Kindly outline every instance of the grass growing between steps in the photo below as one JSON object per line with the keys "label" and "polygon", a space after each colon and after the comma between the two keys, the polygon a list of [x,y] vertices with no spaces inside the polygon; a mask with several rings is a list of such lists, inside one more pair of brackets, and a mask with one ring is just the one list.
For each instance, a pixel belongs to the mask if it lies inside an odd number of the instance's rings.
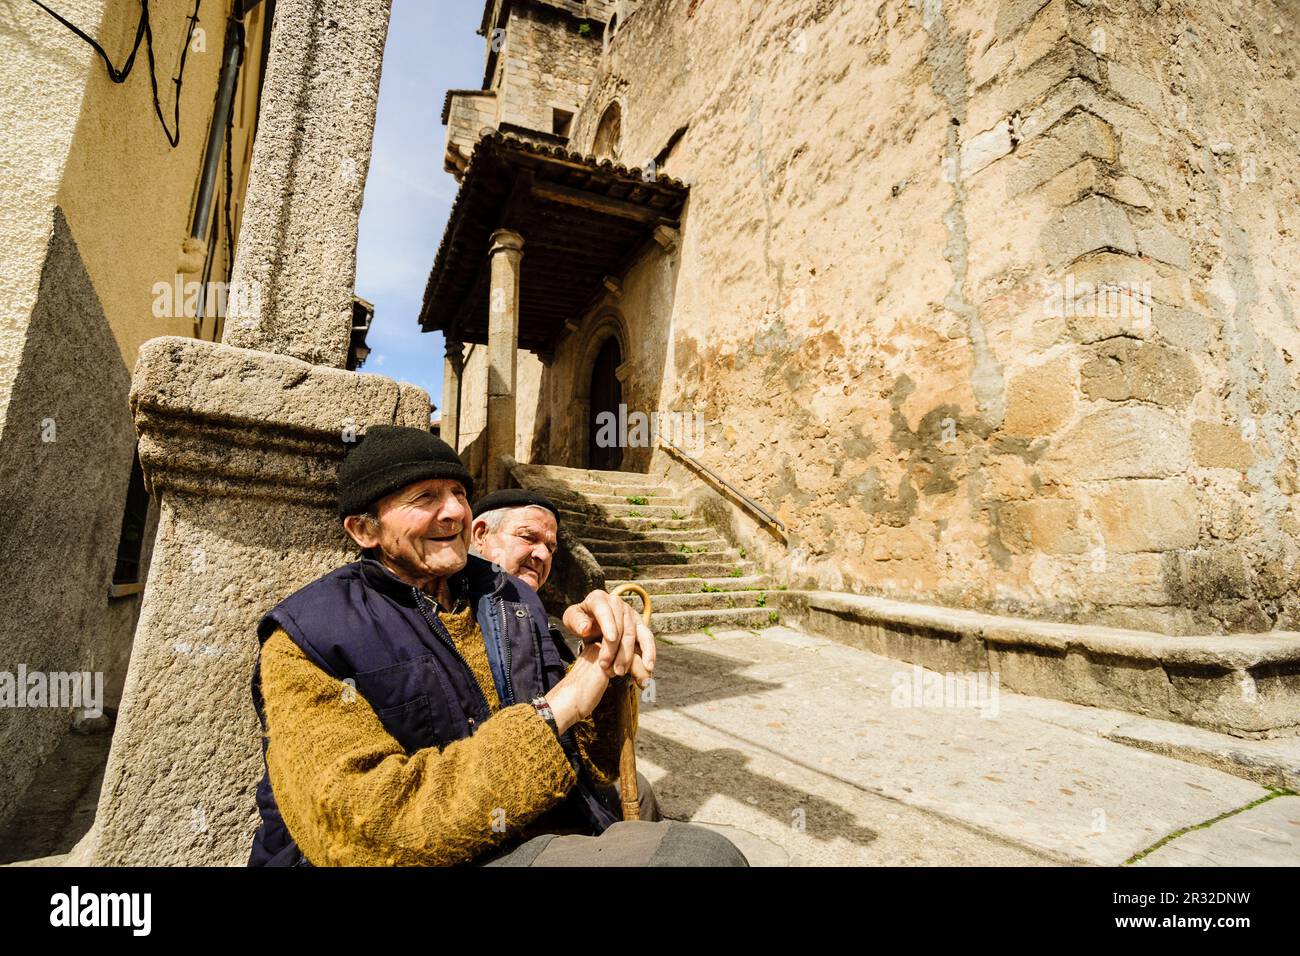
{"label": "grass growing between steps", "polygon": [[1162,846],[1191,831],[1208,828],[1221,821],[1278,797],[1289,796],[1300,796],[1296,792],[1284,788],[1266,787],[1270,793],[1245,805],[1225,812],[1209,820],[1174,831],[1155,843],[1126,860],[1122,865],[1126,866],[1131,865],[1142,859]]}

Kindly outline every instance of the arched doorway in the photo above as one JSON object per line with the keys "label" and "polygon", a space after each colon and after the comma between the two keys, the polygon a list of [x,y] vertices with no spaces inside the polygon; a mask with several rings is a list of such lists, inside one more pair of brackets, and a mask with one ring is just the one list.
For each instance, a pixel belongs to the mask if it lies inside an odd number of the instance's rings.
{"label": "arched doorway", "polygon": [[[611,413],[617,423],[619,419],[619,407],[623,400],[621,383],[617,377],[616,371],[623,361],[621,348],[617,336],[610,335],[601,346],[592,367],[589,393],[590,397],[588,432],[588,468],[602,470],[618,470],[622,460],[622,449],[619,442],[603,446],[597,441],[598,425],[602,413]],[[604,435],[609,436],[610,431],[607,427]]]}

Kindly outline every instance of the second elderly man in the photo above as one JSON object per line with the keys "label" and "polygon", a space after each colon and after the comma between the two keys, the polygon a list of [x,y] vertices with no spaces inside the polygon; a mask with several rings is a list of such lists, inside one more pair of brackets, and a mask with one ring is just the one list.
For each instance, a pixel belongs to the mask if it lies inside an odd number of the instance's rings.
{"label": "second elderly man", "polygon": [[[517,577],[539,592],[549,578],[554,558],[559,546],[559,509],[550,499],[534,491],[523,489],[504,489],[481,497],[474,505],[471,538],[471,551]],[[639,819],[653,821],[662,819],[650,782],[638,771]],[[621,813],[621,800],[617,780],[612,786],[595,786],[596,793],[613,813]],[[557,628],[551,627],[551,633],[567,662],[571,663],[574,657]]]}

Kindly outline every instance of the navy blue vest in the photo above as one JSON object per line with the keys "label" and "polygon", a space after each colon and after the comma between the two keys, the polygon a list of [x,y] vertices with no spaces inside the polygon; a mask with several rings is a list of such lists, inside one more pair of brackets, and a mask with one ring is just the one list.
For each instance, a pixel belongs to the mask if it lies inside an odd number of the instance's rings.
{"label": "navy blue vest", "polygon": [[[338,680],[353,680],[357,694],[369,703],[388,732],[410,753],[426,747],[442,748],[471,734],[491,716],[484,694],[436,615],[432,601],[368,556],[327,574],[288,597],[264,616],[256,630],[262,644],[281,627],[317,666]],[[448,580],[455,602],[470,601],[484,638],[500,705],[506,707],[545,693],[563,677],[573,656],[550,624],[536,592],[515,576],[493,571],[491,563],[470,554],[466,567]],[[262,823],[254,838],[249,866],[297,865],[307,862],[293,841],[276,804],[266,771],[256,791]],[[565,748],[578,774],[578,783],[564,801],[541,818],[559,827],[579,829],[596,836],[619,818],[595,794],[566,735]],[[260,660],[251,680],[254,704],[263,727],[263,757],[266,751],[266,723],[260,689]]]}

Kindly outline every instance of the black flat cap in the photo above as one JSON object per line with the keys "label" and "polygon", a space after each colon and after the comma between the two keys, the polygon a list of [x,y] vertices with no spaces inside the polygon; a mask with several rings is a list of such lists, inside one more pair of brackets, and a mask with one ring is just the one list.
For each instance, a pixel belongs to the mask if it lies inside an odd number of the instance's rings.
{"label": "black flat cap", "polygon": [[451,446],[425,429],[407,426],[373,425],[368,428],[362,441],[350,451],[340,467],[338,477],[338,510],[341,517],[362,513],[378,499],[413,482],[434,478],[459,480],[465,487],[467,497],[473,494],[473,479]]}
{"label": "black flat cap", "polygon": [[498,509],[533,505],[548,509],[554,516],[558,527],[560,520],[558,508],[551,500],[535,492],[523,489],[505,489],[483,496],[473,507],[473,516],[477,517],[486,512]]}

